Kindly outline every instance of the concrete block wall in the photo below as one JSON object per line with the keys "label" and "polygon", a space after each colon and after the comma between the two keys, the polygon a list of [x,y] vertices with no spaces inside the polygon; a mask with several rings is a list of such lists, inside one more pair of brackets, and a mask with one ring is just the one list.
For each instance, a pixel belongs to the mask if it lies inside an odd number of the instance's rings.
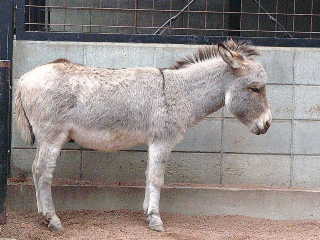
{"label": "concrete block wall", "polygon": [[[320,67],[320,49],[302,48],[280,48],[260,47],[261,55],[258,59],[263,63],[269,76],[268,92],[273,114],[273,123],[267,134],[263,136],[255,136],[229,113],[223,109],[209,116],[198,125],[188,131],[184,140],[176,147],[168,164],[165,182],[172,183],[224,184],[295,187],[307,187],[315,188],[320,187],[320,148],[318,147],[320,138],[320,109],[318,92],[320,85]],[[191,54],[200,46],[193,45],[110,43],[48,42],[26,41],[16,41],[14,47],[14,66],[13,71],[14,85],[21,74],[40,64],[59,58],[67,58],[75,62],[92,66],[117,68],[143,66],[168,67],[181,57]],[[147,157],[146,146],[137,147],[114,153],[104,153],[84,149],[73,143],[68,143],[64,147],[59,159],[55,176],[60,178],[90,180],[102,180],[113,183],[117,182],[140,183],[144,182],[144,174]],[[13,123],[12,154],[12,176],[31,175],[31,166],[35,152],[34,146],[28,146],[22,142]]]}

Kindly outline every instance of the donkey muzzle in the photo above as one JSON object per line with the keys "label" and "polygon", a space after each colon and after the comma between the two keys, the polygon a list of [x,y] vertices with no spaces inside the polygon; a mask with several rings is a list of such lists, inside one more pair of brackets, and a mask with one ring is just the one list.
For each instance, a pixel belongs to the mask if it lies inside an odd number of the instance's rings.
{"label": "donkey muzzle", "polygon": [[267,132],[271,125],[272,119],[271,112],[269,109],[267,112],[263,113],[260,117],[260,118],[255,121],[254,122],[252,129],[251,127],[251,132],[257,135],[264,134]]}

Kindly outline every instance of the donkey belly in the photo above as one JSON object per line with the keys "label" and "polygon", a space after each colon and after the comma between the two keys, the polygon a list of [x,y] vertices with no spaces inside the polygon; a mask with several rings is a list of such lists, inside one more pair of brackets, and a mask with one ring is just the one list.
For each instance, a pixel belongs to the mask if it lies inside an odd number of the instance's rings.
{"label": "donkey belly", "polygon": [[103,151],[115,151],[127,148],[146,143],[147,139],[146,135],[141,132],[137,131],[119,130],[106,130],[88,129],[80,127],[76,127],[71,130],[70,134],[70,138],[72,139],[83,147]]}

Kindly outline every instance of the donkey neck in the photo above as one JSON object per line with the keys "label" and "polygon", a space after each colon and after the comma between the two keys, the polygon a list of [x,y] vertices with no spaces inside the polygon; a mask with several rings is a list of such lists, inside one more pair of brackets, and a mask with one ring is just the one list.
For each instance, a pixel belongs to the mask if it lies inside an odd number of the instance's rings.
{"label": "donkey neck", "polygon": [[171,70],[166,70],[165,74],[166,80],[166,93],[170,102],[176,106],[176,109],[182,113],[188,114],[188,125],[192,124],[199,121],[206,116],[218,110],[224,106],[224,102],[225,90],[231,79],[230,75],[228,71],[226,63],[220,58],[214,58],[206,61],[193,64],[181,69]]}

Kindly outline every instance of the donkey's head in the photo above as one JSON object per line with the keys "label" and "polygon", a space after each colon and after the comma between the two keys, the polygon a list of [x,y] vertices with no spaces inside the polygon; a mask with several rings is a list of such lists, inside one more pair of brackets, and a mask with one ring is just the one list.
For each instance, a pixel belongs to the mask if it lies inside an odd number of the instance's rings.
{"label": "donkey's head", "polygon": [[228,65],[231,75],[231,82],[226,86],[225,93],[225,104],[228,110],[238,119],[249,128],[251,132],[257,135],[266,133],[271,124],[272,118],[270,108],[266,94],[266,82],[267,76],[263,66],[259,63],[255,62],[251,56],[258,55],[257,51],[245,43],[236,43],[231,40],[218,45],[218,50],[221,57]]}

